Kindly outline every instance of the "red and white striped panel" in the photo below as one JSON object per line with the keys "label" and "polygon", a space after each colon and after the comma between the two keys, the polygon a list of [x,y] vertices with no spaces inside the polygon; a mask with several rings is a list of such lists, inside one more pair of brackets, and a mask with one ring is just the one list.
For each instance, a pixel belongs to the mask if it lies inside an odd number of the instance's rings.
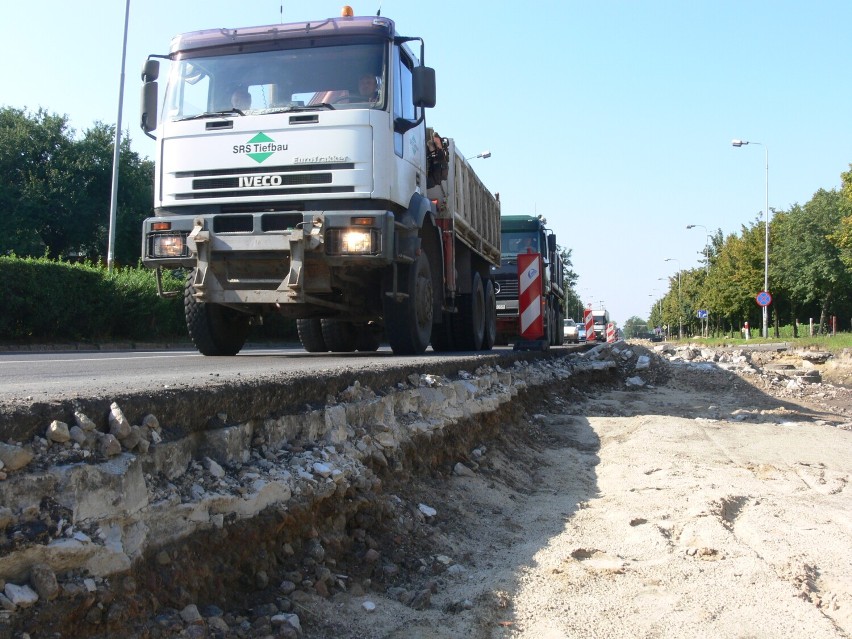
{"label": "red and white striped panel", "polygon": [[616,331],[614,323],[609,323],[606,327],[606,339],[607,343],[611,343],[616,341]]}
{"label": "red and white striped panel", "polygon": [[541,262],[539,253],[522,253],[517,255],[518,261],[520,337],[525,340],[537,340],[544,337],[544,325],[542,309],[542,297]]}
{"label": "red and white striped panel", "polygon": [[594,318],[591,309],[584,309],[584,322],[586,330],[586,341],[595,341],[596,339],[594,328]]}

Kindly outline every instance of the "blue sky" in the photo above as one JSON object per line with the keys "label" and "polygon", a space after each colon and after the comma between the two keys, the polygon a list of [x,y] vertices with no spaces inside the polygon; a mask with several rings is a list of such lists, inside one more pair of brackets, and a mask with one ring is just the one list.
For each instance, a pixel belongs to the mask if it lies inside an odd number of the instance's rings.
{"label": "blue sky", "polygon": [[[852,51],[852,3],[848,0],[784,1],[533,1],[528,3],[382,0],[382,14],[395,20],[401,33],[426,39],[426,63],[437,71],[438,103],[426,120],[470,157],[488,149],[493,157],[472,161],[486,185],[501,196],[503,214],[541,213],[571,253],[583,300],[606,306],[621,325],[632,315],[647,317],[652,303],[668,286],[658,279],[698,265],[706,238],[703,228],[733,233],[762,213],[765,187],[764,151],[768,149],[770,209],[808,201],[816,190],[838,188],[841,174],[852,162],[852,85],[848,72]],[[0,105],[69,115],[72,127],[82,132],[96,121],[116,122],[125,3],[121,0],[15,2],[4,9],[7,30],[0,43],[4,67]],[[139,70],[148,53],[166,53],[172,36],[187,30],[280,23],[282,0],[131,0],[122,128],[129,129],[135,150],[151,158],[155,146],[139,131]],[[343,3],[325,0],[284,0],[284,22],[337,16]],[[375,14],[380,0],[351,3],[357,15]],[[732,148],[734,137],[767,145]]]}

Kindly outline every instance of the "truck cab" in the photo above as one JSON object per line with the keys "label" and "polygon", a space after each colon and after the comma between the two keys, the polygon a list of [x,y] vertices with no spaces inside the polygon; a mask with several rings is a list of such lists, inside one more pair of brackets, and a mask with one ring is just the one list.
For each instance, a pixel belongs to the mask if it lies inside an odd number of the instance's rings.
{"label": "truck cab", "polygon": [[562,321],[564,314],[564,267],[557,247],[555,234],[546,227],[546,220],[540,216],[509,215],[501,217],[501,265],[492,269],[495,284],[497,311],[497,342],[505,344],[517,339],[519,335],[519,284],[517,264],[517,256],[521,253],[540,253],[542,261],[542,276],[543,312],[546,338],[551,345],[562,344],[564,340]]}
{"label": "truck cab", "polygon": [[[459,315],[473,316],[475,338],[451,342],[478,348],[490,342],[482,337],[489,285],[488,268],[497,258],[499,203],[473,176],[462,157],[460,171],[449,171],[481,199],[474,208],[464,195],[439,209],[429,195],[425,110],[435,105],[435,71],[423,65],[424,45],[420,38],[399,36],[393,21],[385,17],[355,17],[347,6],[343,16],[298,23],[196,31],[175,36],[167,55],[150,55],[143,68],[141,127],[156,140],[154,216],[143,222],[142,261],[147,267],[188,270],[183,306],[191,339],[204,355],[233,355],[241,349],[251,324],[274,312],[296,320],[301,340],[307,351],[376,350],[383,335],[397,354],[419,354],[429,345],[433,327]],[[159,99],[159,59],[169,61],[163,101]],[[462,219],[463,238],[453,222],[472,208],[482,219]],[[473,303],[479,312],[466,312]]]}

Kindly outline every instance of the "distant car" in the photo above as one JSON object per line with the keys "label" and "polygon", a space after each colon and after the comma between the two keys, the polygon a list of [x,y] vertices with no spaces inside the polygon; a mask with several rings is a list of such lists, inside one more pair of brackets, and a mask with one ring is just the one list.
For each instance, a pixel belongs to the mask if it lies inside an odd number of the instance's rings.
{"label": "distant car", "polygon": [[564,342],[573,343],[579,343],[579,335],[578,326],[572,318],[568,318],[563,321],[563,330]]}
{"label": "distant car", "polygon": [[580,324],[582,325],[578,325],[578,342],[585,342],[586,340],[586,330],[585,325]]}

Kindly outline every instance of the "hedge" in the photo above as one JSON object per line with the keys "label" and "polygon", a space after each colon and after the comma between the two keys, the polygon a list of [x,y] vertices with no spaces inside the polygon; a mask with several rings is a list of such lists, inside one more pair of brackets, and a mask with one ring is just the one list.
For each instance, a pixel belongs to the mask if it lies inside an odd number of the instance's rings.
{"label": "hedge", "polygon": [[[121,268],[108,272],[104,266],[88,263],[71,263],[42,258],[21,258],[0,255],[0,340],[14,342],[52,340],[89,340],[96,341],[118,339],[142,340],[147,339],[175,338],[186,335],[181,299],[164,299],[157,296],[154,272],[140,268]],[[183,282],[168,273],[163,282],[169,290],[180,290]]]}

